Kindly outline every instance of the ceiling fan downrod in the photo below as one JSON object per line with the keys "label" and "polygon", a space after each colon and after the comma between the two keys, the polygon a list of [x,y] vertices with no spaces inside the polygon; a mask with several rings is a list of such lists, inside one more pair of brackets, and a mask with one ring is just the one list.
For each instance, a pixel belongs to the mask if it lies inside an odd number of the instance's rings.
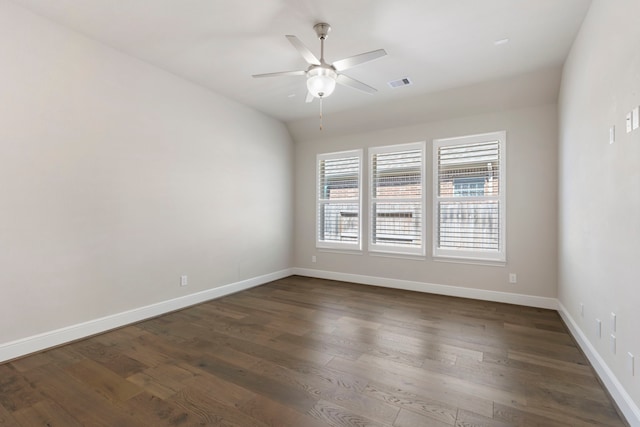
{"label": "ceiling fan downrod", "polygon": [[330,25],[326,23],[317,23],[313,27],[321,43],[321,55],[320,59],[321,65],[326,64],[324,60],[324,42],[328,35],[331,30]]}

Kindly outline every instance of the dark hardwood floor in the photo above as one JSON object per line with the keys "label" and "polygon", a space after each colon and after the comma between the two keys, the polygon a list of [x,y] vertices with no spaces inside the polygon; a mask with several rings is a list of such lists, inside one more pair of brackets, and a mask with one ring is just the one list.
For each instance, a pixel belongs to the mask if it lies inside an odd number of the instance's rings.
{"label": "dark hardwood floor", "polygon": [[624,426],[622,421],[586,359],[554,311],[402,291],[293,276],[263,286],[0,365],[0,426],[293,426],[297,427],[342,426]]}

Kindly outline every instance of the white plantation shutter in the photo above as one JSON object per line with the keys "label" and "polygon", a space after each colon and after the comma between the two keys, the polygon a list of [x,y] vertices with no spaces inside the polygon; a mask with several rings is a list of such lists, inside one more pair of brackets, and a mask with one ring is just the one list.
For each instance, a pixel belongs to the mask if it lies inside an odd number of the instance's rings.
{"label": "white plantation shutter", "polygon": [[424,143],[414,143],[384,147],[378,147],[370,149],[370,187],[371,191],[370,206],[370,250],[376,252],[384,252],[404,254],[424,255],[424,193],[423,189],[424,167]]}
{"label": "white plantation shutter", "polygon": [[434,256],[497,261],[505,261],[505,212],[504,163],[505,131],[487,134],[438,140],[434,140]]}
{"label": "white plantation shutter", "polygon": [[320,154],[317,158],[317,203],[316,246],[322,248],[347,249],[361,249],[361,211],[360,194],[362,153],[361,149],[347,152]]}

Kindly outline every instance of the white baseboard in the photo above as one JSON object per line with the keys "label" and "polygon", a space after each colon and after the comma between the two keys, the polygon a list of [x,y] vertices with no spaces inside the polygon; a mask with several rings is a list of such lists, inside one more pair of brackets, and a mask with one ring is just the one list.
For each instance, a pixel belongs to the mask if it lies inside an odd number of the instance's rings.
{"label": "white baseboard", "polygon": [[603,383],[615,401],[631,427],[640,427],[640,409],[626,391],[618,380],[615,375],[590,342],[586,336],[561,302],[558,302],[558,311],[561,316],[592,365]]}
{"label": "white baseboard", "polygon": [[520,294],[485,290],[404,280],[386,278],[318,270],[301,268],[293,268],[293,274],[311,277],[385,287],[405,290],[481,300],[507,303],[549,309],[557,310],[557,299],[551,298]]}
{"label": "white baseboard", "polygon": [[142,307],[54,330],[6,343],[0,345],[0,363],[97,334],[197,304],[254,287],[289,276],[293,273],[291,269],[287,269],[248,279],[154,304]]}

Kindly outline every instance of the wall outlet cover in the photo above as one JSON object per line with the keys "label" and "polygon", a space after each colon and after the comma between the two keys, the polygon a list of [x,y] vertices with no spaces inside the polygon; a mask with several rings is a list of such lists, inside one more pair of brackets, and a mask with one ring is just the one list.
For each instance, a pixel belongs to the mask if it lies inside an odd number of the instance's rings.
{"label": "wall outlet cover", "polygon": [[610,337],[610,346],[612,354],[616,354],[616,336],[613,334],[611,334]]}
{"label": "wall outlet cover", "polygon": [[616,324],[616,314],[612,312],[611,315],[611,328],[612,332],[616,332],[617,325]]}
{"label": "wall outlet cover", "polygon": [[615,141],[615,126],[611,126],[609,129],[609,144],[613,144]]}

